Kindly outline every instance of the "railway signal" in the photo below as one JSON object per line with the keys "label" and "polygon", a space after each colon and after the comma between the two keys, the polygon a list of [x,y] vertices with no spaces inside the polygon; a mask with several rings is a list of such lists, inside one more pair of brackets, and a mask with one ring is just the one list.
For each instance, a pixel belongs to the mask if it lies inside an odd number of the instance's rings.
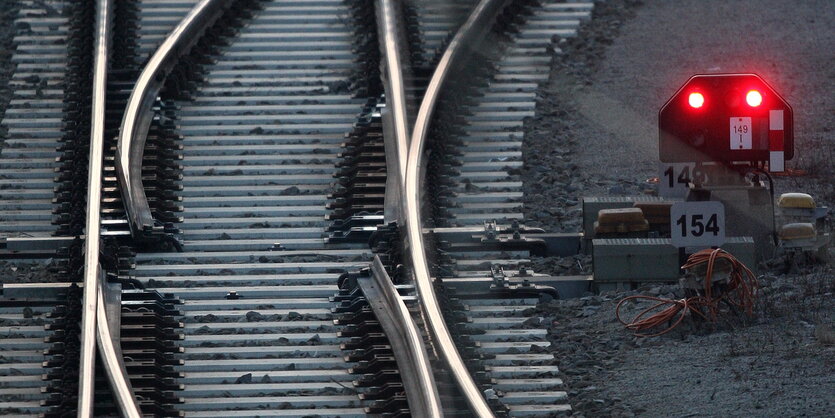
{"label": "railway signal", "polygon": [[745,164],[759,166],[767,161],[769,172],[780,172],[785,170],[785,161],[793,158],[793,114],[791,106],[759,76],[754,74],[712,74],[692,76],[661,109],[659,113],[660,160],[665,163],[695,163],[714,162],[729,166]]}

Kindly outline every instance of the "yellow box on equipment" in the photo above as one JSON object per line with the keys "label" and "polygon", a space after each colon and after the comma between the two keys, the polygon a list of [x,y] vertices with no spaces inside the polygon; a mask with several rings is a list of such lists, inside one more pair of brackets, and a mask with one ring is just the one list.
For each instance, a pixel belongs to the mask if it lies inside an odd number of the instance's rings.
{"label": "yellow box on equipment", "polygon": [[809,194],[803,193],[783,193],[778,200],[778,206],[782,208],[791,208],[814,209],[816,208],[815,201]]}

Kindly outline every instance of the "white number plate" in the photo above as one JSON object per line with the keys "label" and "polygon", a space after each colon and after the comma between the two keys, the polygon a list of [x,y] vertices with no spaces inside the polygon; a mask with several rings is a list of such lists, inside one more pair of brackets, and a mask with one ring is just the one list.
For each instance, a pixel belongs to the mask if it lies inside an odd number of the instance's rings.
{"label": "white number plate", "polygon": [[688,183],[692,182],[696,182],[704,184],[707,180],[704,170],[696,169],[696,163],[660,163],[659,168],[659,195],[663,197],[682,198],[686,196],[688,191]]}
{"label": "white number plate", "polygon": [[721,246],[725,241],[725,211],[722,203],[714,201],[701,201],[699,202],[678,202],[673,204],[671,208],[671,230],[672,244],[677,247],[708,247]]}
{"label": "white number plate", "polygon": [[752,149],[752,117],[730,117],[730,150],[748,150]]}

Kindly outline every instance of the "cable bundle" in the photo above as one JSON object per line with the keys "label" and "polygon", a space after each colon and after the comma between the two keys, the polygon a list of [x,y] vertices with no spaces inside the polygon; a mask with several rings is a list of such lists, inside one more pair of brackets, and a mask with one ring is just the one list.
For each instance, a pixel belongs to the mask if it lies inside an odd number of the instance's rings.
{"label": "cable bundle", "polygon": [[[732,255],[721,249],[706,249],[689,256],[687,263],[681,268],[688,269],[707,263],[703,292],[699,295],[676,300],[640,295],[630,296],[620,301],[616,307],[616,318],[638,337],[651,337],[666,334],[680,324],[688,313],[694,314],[709,322],[715,322],[718,318],[720,302],[724,301],[732,306],[741,310],[747,314],[752,315],[759,285],[752,271]],[[628,323],[622,320],[619,312],[622,305],[629,300],[649,300],[657,303],[638,314]],[[730,262],[731,268],[727,285],[717,289],[714,285],[713,278],[715,264],[720,258]],[[664,330],[654,333],[644,332],[661,326],[666,323],[670,324]]]}

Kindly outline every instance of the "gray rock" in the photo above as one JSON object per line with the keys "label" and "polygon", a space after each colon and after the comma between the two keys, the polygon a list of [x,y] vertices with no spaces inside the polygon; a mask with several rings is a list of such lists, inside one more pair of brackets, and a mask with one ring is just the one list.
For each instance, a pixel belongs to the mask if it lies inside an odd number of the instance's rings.
{"label": "gray rock", "polygon": [[588,317],[593,315],[598,311],[599,307],[600,306],[585,306],[581,312],[577,314],[577,317]]}
{"label": "gray rock", "polygon": [[824,344],[831,345],[835,344],[835,329],[830,325],[824,324],[820,324],[815,327],[814,334],[815,338],[821,343]]}
{"label": "gray rock", "polygon": [[253,311],[249,311],[246,315],[246,320],[249,322],[254,322],[263,320],[264,316],[261,314],[257,312]]}

